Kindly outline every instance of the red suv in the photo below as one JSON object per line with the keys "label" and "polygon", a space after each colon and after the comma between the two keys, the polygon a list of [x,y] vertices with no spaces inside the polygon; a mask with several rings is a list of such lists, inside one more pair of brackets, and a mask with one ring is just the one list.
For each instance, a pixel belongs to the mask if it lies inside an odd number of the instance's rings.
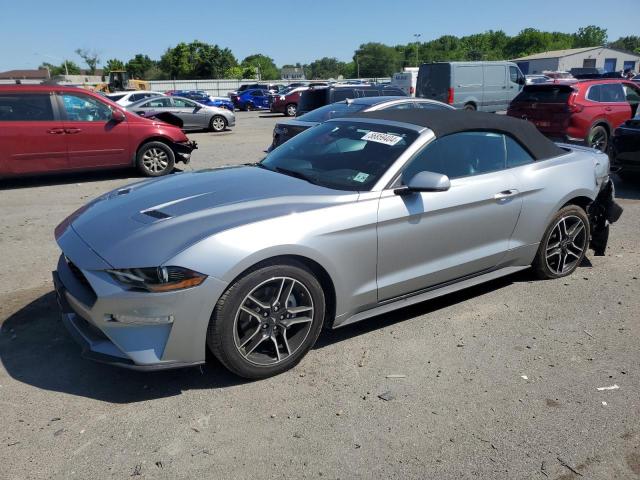
{"label": "red suv", "polygon": [[103,96],[80,88],[54,85],[0,85],[0,178],[5,177],[30,174],[134,166],[144,175],[155,177],[171,172],[176,162],[189,163],[192,149],[197,148],[178,127],[138,116],[123,109]]}
{"label": "red suv", "polygon": [[640,86],[630,81],[594,79],[567,84],[542,84],[525,86],[510,104],[507,114],[514,117],[530,120],[546,136],[565,141],[580,142],[603,151],[608,151],[610,137],[616,128],[635,115],[640,101]]}
{"label": "red suv", "polygon": [[308,87],[296,87],[288,89],[279,94],[273,94],[270,106],[270,111],[274,113],[283,113],[287,116],[296,116],[298,103],[302,92],[308,89]]}

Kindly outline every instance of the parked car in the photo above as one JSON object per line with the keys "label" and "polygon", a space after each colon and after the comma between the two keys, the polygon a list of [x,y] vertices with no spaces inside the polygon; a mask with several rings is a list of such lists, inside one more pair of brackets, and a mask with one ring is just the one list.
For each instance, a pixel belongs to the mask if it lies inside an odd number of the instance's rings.
{"label": "parked car", "polygon": [[128,112],[118,105],[102,96],[80,88],[55,85],[0,85],[0,177],[59,172],[114,168],[135,167],[145,176],[158,176],[171,172],[176,162],[188,163],[196,143],[190,141],[180,129],[162,122],[148,120]]}
{"label": "parked car", "polygon": [[340,101],[364,97],[397,96],[407,96],[404,92],[398,88],[390,87],[378,87],[367,84],[349,85],[337,85],[327,86],[311,87],[302,93],[298,105],[296,115],[299,116],[326,105]]}
{"label": "parked car", "polygon": [[270,111],[274,113],[283,113],[287,116],[296,116],[298,103],[302,92],[308,89],[308,87],[305,86],[301,87],[293,87],[278,94],[272,94],[270,97]]}
{"label": "parked car", "polygon": [[623,176],[632,175],[640,173],[640,114],[636,113],[636,116],[632,119],[628,120],[614,131],[612,142],[611,156],[612,160],[612,170],[616,170],[619,175]]}
{"label": "parked car", "polygon": [[141,116],[150,116],[154,113],[167,112],[174,114],[182,120],[183,124],[182,130],[203,130],[208,129],[217,132],[224,131],[226,128],[235,126],[235,117],[234,113],[226,109],[222,108],[207,106],[186,98],[174,96],[168,96],[164,97],[158,97],[137,102],[128,106],[127,109]]}
{"label": "parked car", "polygon": [[577,67],[570,70],[571,75],[576,79],[584,80],[585,79],[594,79],[601,78],[602,74],[605,73],[604,68],[588,67]]}
{"label": "parked car", "polygon": [[229,97],[233,102],[233,97],[240,95],[247,90],[255,89],[266,90],[272,93],[279,92],[281,89],[286,88],[284,85],[272,83],[255,83],[251,84],[244,84],[239,87],[238,90],[228,92]]}
{"label": "parked car", "polygon": [[622,212],[613,199],[607,155],[582,147],[558,147],[540,134],[530,123],[503,116],[457,111],[428,111],[416,109],[375,111],[327,121],[278,148],[257,164],[193,172],[119,188],[102,196],[71,215],[56,228],[55,237],[62,251],[53,280],[66,325],[89,358],[128,368],[153,370],[204,364],[208,347],[223,365],[242,377],[264,378],[294,367],[313,346],[322,328],[337,328],[532,267],[539,278],[554,279],[573,274],[591,247],[603,255],[609,226]]}
{"label": "parked car", "polygon": [[551,79],[552,83],[562,83],[576,80],[571,73],[564,71],[543,71],[543,75]]}
{"label": "parked car", "polygon": [[490,112],[506,110],[510,102],[520,91],[525,83],[525,77],[515,63],[509,62],[440,62],[424,64],[419,69],[416,97],[433,99],[450,104],[457,108]]}
{"label": "parked car", "polygon": [[274,126],[272,143],[266,151],[270,151],[311,127],[330,119],[345,117],[360,112],[367,112],[381,110],[411,109],[415,108],[431,110],[454,109],[449,105],[432,100],[398,96],[382,96],[378,97],[360,97],[353,100],[349,99],[323,106],[291,120],[279,121]]}
{"label": "parked car", "polygon": [[407,67],[404,71],[393,74],[390,86],[396,87],[401,89],[406,95],[411,96],[415,96],[416,90],[417,80],[419,68],[413,67]]}
{"label": "parked car", "polygon": [[545,75],[525,75],[526,85],[539,84],[551,83],[553,81],[552,78]]}
{"label": "parked car", "polygon": [[150,91],[130,91],[126,92],[120,92],[108,94],[105,95],[106,97],[117,104],[125,107],[131,104],[144,99],[159,96],[164,96],[164,94],[160,92]]}
{"label": "parked car", "polygon": [[634,116],[640,102],[640,87],[633,82],[625,81],[596,79],[598,80],[585,80],[570,84],[531,85],[525,87],[521,93],[515,98],[509,107],[507,115],[528,120],[535,124],[544,135],[564,141],[579,142],[602,151],[607,151],[611,134],[620,125]]}
{"label": "parked car", "polygon": [[224,108],[231,111],[234,111],[234,105],[229,98],[211,96],[206,90],[175,90],[169,95],[175,96],[179,96],[183,98],[187,98],[195,101],[203,105]]}
{"label": "parked car", "polygon": [[255,110],[264,110],[270,108],[270,95],[268,90],[260,89],[249,89],[232,98],[235,108],[246,111]]}

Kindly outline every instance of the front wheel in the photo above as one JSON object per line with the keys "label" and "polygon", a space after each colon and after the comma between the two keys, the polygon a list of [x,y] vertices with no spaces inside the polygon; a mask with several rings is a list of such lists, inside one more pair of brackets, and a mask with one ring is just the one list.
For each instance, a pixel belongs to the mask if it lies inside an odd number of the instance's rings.
{"label": "front wheel", "polygon": [[210,130],[217,132],[221,132],[224,131],[227,125],[226,120],[221,116],[217,115],[213,117],[212,117],[210,121]]}
{"label": "front wheel", "polygon": [[321,286],[313,274],[302,264],[292,263],[267,265],[250,272],[235,282],[223,295],[214,309],[207,333],[207,344],[218,360],[231,371],[242,377],[256,379],[277,375],[295,366],[313,346],[322,328],[325,312],[325,297]]}
{"label": "front wheel", "polygon": [[588,217],[583,209],[575,205],[568,205],[560,210],[552,219],[543,237],[533,264],[535,271],[539,278],[546,279],[560,278],[572,274],[580,264],[585,256],[589,245],[590,237],[590,226]]}
{"label": "front wheel", "polygon": [[169,173],[173,170],[175,162],[175,157],[174,153],[170,147],[164,143],[156,141],[152,141],[146,143],[139,148],[137,155],[137,168],[144,176],[157,177]]}
{"label": "front wheel", "polygon": [[295,104],[288,104],[285,109],[285,112],[286,116],[290,116],[295,117],[296,115],[297,109],[297,105]]}
{"label": "front wheel", "polygon": [[246,103],[245,108],[246,111],[252,111],[254,108],[253,104],[249,102],[250,103]]}
{"label": "front wheel", "polygon": [[593,127],[589,133],[587,141],[588,145],[593,148],[599,150],[603,152],[607,152],[608,144],[608,132],[603,126],[599,125],[594,127]]}

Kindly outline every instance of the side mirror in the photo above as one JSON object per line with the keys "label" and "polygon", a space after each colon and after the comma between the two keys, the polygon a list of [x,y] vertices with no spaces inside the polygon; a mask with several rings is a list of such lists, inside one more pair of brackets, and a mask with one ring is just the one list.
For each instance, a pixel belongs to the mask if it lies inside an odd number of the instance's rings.
{"label": "side mirror", "polygon": [[114,109],[113,111],[112,109],[112,114],[111,118],[114,122],[119,123],[125,120],[125,118],[126,118],[124,113],[118,109]]}
{"label": "side mirror", "polygon": [[447,175],[427,171],[423,171],[416,174],[408,180],[403,178],[405,186],[395,190],[394,192],[399,195],[415,192],[438,192],[450,190],[450,181]]}

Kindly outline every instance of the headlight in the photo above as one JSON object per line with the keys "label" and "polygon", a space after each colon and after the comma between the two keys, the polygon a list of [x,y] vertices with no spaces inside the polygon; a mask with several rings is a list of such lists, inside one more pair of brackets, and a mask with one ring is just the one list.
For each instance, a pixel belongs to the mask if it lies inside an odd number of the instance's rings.
{"label": "headlight", "polygon": [[168,267],[156,267],[106,270],[112,277],[121,284],[132,289],[142,289],[151,292],[162,292],[173,291],[198,286],[208,277],[205,275],[185,268],[170,266]]}

